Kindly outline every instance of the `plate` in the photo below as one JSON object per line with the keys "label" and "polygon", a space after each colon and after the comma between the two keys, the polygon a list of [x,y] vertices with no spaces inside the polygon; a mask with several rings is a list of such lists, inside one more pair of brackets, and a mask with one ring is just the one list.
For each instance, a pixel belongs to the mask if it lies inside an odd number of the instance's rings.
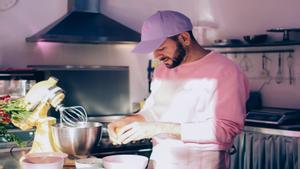
{"label": "plate", "polygon": [[18,1],[19,0],[0,0],[0,11],[4,11],[9,9],[16,5]]}

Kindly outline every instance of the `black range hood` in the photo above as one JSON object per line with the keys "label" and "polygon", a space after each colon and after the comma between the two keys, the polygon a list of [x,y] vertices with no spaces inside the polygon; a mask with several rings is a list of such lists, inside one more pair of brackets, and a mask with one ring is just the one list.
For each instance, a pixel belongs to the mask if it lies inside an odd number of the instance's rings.
{"label": "black range hood", "polygon": [[100,0],[68,0],[68,11],[66,15],[56,21],[35,34],[31,36],[26,38],[26,42],[51,42],[74,43],[87,43],[91,44],[108,43],[129,43],[138,42],[140,39],[140,34],[137,32],[125,26],[118,22],[113,20],[106,16],[100,13]]}

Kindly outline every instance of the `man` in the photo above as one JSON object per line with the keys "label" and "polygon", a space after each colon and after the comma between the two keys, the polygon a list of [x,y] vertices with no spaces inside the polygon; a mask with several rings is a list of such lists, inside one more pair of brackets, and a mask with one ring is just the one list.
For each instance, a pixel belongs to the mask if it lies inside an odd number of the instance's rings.
{"label": "man", "polygon": [[161,62],[155,70],[151,87],[151,92],[140,112],[109,124],[108,129],[111,140],[115,143],[125,144],[131,141],[147,138],[152,138],[153,142],[153,148],[151,159],[154,164],[154,168],[169,169],[167,168],[196,169],[206,169],[229,168],[228,150],[232,145],[235,136],[240,133],[243,127],[246,109],[245,104],[248,97],[248,81],[237,65],[230,60],[219,53],[202,48],[195,39],[192,33],[192,25],[190,20],[184,15],[178,12],[172,11],[158,11],[144,22],[142,29],[142,36],[141,41],[132,52],[143,53],[153,52],[155,58],[160,60]]}

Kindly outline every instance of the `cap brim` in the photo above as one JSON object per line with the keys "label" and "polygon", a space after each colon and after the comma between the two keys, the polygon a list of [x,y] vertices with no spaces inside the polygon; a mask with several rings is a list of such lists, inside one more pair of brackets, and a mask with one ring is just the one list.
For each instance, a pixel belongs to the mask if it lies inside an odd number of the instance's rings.
{"label": "cap brim", "polygon": [[162,38],[153,40],[146,41],[142,41],[138,43],[132,51],[134,53],[150,53],[154,51],[156,49],[164,42],[166,38]]}

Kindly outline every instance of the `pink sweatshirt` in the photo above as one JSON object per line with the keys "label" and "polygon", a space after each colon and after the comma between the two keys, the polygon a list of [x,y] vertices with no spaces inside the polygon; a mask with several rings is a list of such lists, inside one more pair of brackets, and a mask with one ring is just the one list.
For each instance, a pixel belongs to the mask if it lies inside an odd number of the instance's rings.
{"label": "pink sweatshirt", "polygon": [[[225,150],[231,147],[235,136],[240,133],[244,125],[244,120],[246,112],[246,102],[249,93],[248,86],[248,81],[246,77],[236,64],[221,54],[216,52],[211,52],[203,58],[193,62],[184,64],[172,69],[168,69],[164,64],[160,64],[155,70],[153,80],[151,86],[151,94],[147,99],[143,108],[140,113],[144,116],[147,121],[173,122],[181,124],[181,140],[175,140],[176,144],[186,148],[187,147],[200,150]],[[152,157],[163,149],[170,145],[170,139],[155,139],[159,140],[154,147]],[[165,143],[168,143],[164,146],[159,146]]]}

